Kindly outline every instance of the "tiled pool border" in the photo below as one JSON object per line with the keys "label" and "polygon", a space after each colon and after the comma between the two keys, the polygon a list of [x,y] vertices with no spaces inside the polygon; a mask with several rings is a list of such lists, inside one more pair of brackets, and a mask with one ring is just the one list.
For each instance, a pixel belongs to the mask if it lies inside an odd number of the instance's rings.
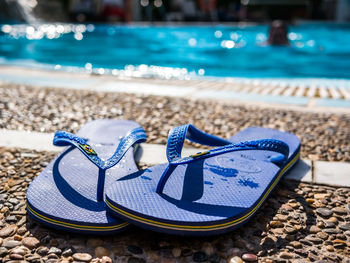
{"label": "tiled pool border", "polygon": [[[101,91],[177,97],[184,97],[198,99],[215,99],[241,102],[258,103],[280,105],[302,106],[306,108],[315,108],[350,109],[350,80],[325,80],[322,85],[317,86],[315,80],[306,78],[303,84],[301,79],[291,79],[289,84],[286,79],[242,79],[244,78],[214,80],[212,79],[195,80],[153,79],[137,78],[125,76],[94,75],[81,73],[72,73],[61,71],[51,71],[9,66],[0,66],[0,82],[46,87],[67,88],[71,89]],[[339,84],[332,87],[332,83]]]}

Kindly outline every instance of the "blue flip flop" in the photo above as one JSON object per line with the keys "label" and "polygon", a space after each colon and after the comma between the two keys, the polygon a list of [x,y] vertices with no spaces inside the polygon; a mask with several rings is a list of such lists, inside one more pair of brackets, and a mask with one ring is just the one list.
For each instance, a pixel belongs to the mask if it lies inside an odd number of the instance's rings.
{"label": "blue flip flop", "polygon": [[147,139],[144,129],[134,122],[122,120],[95,120],[84,125],[76,135],[60,131],[56,132],[53,143],[57,146],[69,146],[50,163],[31,183],[27,191],[27,211],[34,219],[48,226],[73,232],[93,234],[109,234],[118,232],[128,227],[129,223],[109,215],[106,211],[104,200],[104,189],[114,181],[128,174],[138,171],[134,158],[135,146]]}
{"label": "blue flip flop", "polygon": [[[240,226],[248,221],[261,206],[283,175],[299,159],[300,141],[295,135],[271,129],[252,127],[240,132],[229,140],[225,140],[215,136],[207,134],[190,125],[185,125],[173,129],[169,134],[166,153],[169,163],[154,166],[143,171],[136,172],[115,181],[106,191],[105,201],[109,211],[118,217],[140,227],[164,233],[184,235],[211,235],[227,232]],[[185,139],[205,145],[218,147],[187,157],[181,157],[181,152]]]}

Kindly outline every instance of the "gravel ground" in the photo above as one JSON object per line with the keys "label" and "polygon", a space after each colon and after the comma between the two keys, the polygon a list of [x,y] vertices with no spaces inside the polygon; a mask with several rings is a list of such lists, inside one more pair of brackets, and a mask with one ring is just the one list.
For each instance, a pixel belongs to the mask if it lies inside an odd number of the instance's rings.
{"label": "gravel ground", "polygon": [[276,190],[253,219],[240,229],[227,234],[214,237],[198,238],[179,237],[159,234],[134,228],[120,234],[108,237],[95,237],[69,234],[48,229],[37,224],[28,217],[25,210],[25,192],[28,184],[49,162],[54,157],[53,153],[13,149],[0,148],[0,261],[7,262],[59,262],[124,262],[133,263],[156,262],[170,263],[181,262],[215,262],[242,263],[242,257],[247,262],[317,262],[350,262],[350,189],[301,184],[289,181],[282,181]]}
{"label": "gravel ground", "polygon": [[239,106],[224,102],[161,97],[156,96],[120,95],[113,93],[99,93],[95,92],[37,88],[2,84],[0,88],[0,128],[48,132],[53,132],[59,129],[76,132],[81,125],[90,120],[97,118],[114,118],[135,120],[145,127],[149,136],[148,142],[165,144],[168,132],[172,127],[187,123],[191,123],[208,132],[228,138],[240,130],[250,126],[260,126],[280,129],[297,134],[302,140],[302,157],[314,160],[337,161],[350,161],[350,114],[310,113],[297,111],[262,108],[258,106]]}

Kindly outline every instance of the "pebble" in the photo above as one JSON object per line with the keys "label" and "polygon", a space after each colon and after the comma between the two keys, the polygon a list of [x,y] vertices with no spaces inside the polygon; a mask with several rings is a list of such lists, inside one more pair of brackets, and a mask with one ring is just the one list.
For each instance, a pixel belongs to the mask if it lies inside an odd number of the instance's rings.
{"label": "pebble", "polygon": [[180,257],[181,255],[181,249],[179,248],[173,248],[172,251],[172,255],[176,258]]}
{"label": "pebble", "polygon": [[23,260],[24,259],[23,255],[17,254],[10,254],[10,259],[15,260]]}
{"label": "pebble", "polygon": [[101,259],[101,263],[112,263],[113,262],[111,258],[107,256],[103,256]]}
{"label": "pebble", "polygon": [[20,245],[21,243],[21,242],[14,240],[4,240],[2,246],[6,248],[13,248]]}
{"label": "pebble", "polygon": [[0,237],[6,237],[11,236],[15,234],[18,228],[16,225],[10,225],[0,230]]}
{"label": "pebble", "polygon": [[34,249],[35,248],[39,245],[40,242],[37,238],[33,237],[26,237],[22,239],[22,244],[30,249]]}
{"label": "pebble", "polygon": [[336,207],[332,209],[333,212],[337,214],[344,215],[346,215],[348,212],[346,208],[342,207]]}
{"label": "pebble", "polygon": [[326,250],[331,252],[334,251],[334,247],[331,245],[327,245],[326,248]]}
{"label": "pebble", "polygon": [[39,255],[44,256],[48,254],[49,250],[47,247],[42,246],[40,247],[35,251],[39,254]]}
{"label": "pebble", "polygon": [[270,224],[271,227],[274,228],[280,228],[284,226],[283,222],[279,221],[271,221]]}
{"label": "pebble", "polygon": [[51,247],[48,252],[48,254],[53,254],[60,255],[62,252],[62,250],[56,247]]}
{"label": "pebble", "polygon": [[67,257],[71,256],[73,254],[73,250],[71,248],[67,248],[69,249],[65,249],[62,253],[62,256]]}
{"label": "pebble", "polygon": [[286,252],[282,252],[280,255],[281,258],[286,259],[290,259],[294,258],[294,255],[292,253]]}
{"label": "pebble", "polygon": [[95,253],[96,257],[101,258],[104,256],[108,256],[110,255],[110,251],[106,248],[101,246],[99,246],[95,248]]}
{"label": "pebble", "polygon": [[333,213],[330,209],[324,208],[317,208],[316,211],[316,213],[323,217],[327,218],[331,216]]}
{"label": "pebble", "polygon": [[228,263],[244,263],[242,259],[240,257],[236,256],[231,258],[228,260]]}
{"label": "pebble", "polygon": [[76,253],[74,254],[73,255],[73,259],[77,261],[89,262],[92,258],[92,256],[90,254],[86,253]]}
{"label": "pebble", "polygon": [[208,257],[204,252],[198,251],[199,252],[195,252],[192,257],[193,261],[198,262],[202,262],[207,261]]}
{"label": "pebble", "polygon": [[129,245],[127,248],[127,249],[130,253],[138,255],[138,254],[142,254],[143,252],[142,248],[139,247],[134,245]]}
{"label": "pebble", "polygon": [[350,229],[350,223],[344,223],[346,224],[339,225],[339,228],[344,231],[349,231]]}
{"label": "pebble", "polygon": [[258,259],[257,255],[250,253],[246,253],[242,255],[242,259],[247,262],[254,262],[258,260]]}
{"label": "pebble", "polygon": [[319,244],[323,242],[323,240],[319,238],[312,235],[309,235],[305,237],[305,239],[315,244]]}
{"label": "pebble", "polygon": [[322,230],[320,228],[314,225],[312,225],[309,230],[310,233],[314,233],[314,234],[319,232]]}
{"label": "pebble", "polygon": [[292,241],[289,243],[292,247],[297,248],[297,249],[302,247],[302,244],[298,241]]}

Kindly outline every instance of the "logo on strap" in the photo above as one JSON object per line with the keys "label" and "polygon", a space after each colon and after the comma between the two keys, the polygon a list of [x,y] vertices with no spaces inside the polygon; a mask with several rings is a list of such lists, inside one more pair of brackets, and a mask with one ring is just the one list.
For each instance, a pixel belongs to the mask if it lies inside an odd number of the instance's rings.
{"label": "logo on strap", "polygon": [[195,154],[191,155],[189,156],[193,158],[194,158],[205,155],[210,153],[210,151],[202,151],[204,152],[199,152]]}
{"label": "logo on strap", "polygon": [[97,153],[93,150],[91,146],[87,144],[79,144],[79,146],[83,149],[86,154],[91,155],[97,155]]}

